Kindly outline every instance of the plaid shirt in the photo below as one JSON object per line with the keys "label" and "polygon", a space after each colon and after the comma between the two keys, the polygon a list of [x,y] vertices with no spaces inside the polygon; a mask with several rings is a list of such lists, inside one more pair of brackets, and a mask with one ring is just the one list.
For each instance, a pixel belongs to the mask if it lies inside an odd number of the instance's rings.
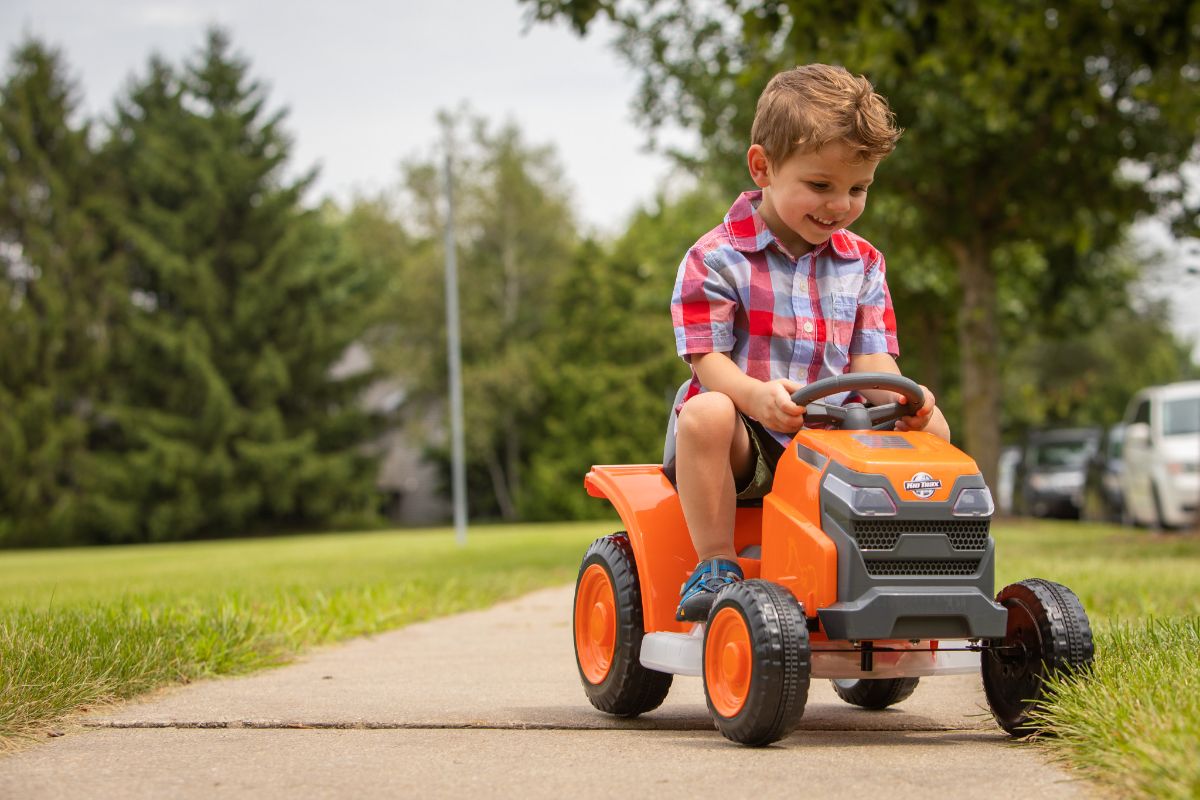
{"label": "plaid shirt", "polygon": [[[686,254],[678,271],[671,306],[678,355],[690,362],[690,356],[723,351],[749,376],[764,381],[785,378],[804,384],[848,372],[850,355],[884,353],[899,356],[895,322],[882,253],[862,238],[843,228],[796,260],[783,248],[757,212],[762,192],[744,192],[733,205],[722,223],[699,240]],[[693,368],[693,378],[683,402],[704,390]],[[785,446],[793,434],[770,431]],[[847,393],[830,397],[829,403],[843,402]]]}

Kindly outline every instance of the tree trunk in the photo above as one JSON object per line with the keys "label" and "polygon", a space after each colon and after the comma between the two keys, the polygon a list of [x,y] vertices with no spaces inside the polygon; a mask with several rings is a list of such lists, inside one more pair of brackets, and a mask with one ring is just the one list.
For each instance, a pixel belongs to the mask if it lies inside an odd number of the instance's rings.
{"label": "tree trunk", "polygon": [[499,506],[502,518],[506,521],[513,521],[516,517],[516,511],[504,469],[494,449],[488,448],[487,464],[497,502]]}
{"label": "tree trunk", "polygon": [[[920,375],[905,374],[931,389],[940,402],[941,396],[945,388],[943,384],[942,358],[943,352],[942,343],[944,315],[940,304],[932,300],[924,307],[930,311],[922,311],[919,317],[920,335],[917,339],[917,352],[921,367]],[[913,341],[909,335],[905,340],[906,344]]]}
{"label": "tree trunk", "polygon": [[999,368],[999,340],[995,281],[990,262],[990,250],[983,241],[977,239],[970,242],[952,242],[950,246],[957,263],[963,301],[959,319],[958,332],[961,366],[964,429],[962,440],[964,449],[977,463],[987,484],[992,487],[996,486],[1000,448],[1000,412],[1002,395]]}
{"label": "tree trunk", "polygon": [[513,518],[516,519],[520,509],[522,492],[520,468],[520,431],[514,420],[506,419],[505,455],[506,471],[511,503],[513,507]]}

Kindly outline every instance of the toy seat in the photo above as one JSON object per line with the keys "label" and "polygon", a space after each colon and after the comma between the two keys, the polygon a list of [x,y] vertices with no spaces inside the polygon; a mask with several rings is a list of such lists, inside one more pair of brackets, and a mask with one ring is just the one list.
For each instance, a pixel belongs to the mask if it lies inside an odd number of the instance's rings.
{"label": "toy seat", "polygon": [[691,381],[690,378],[681,384],[669,409],[669,416],[664,445],[663,468],[664,473],[670,482],[675,486],[676,424],[677,417],[675,410],[683,400]]}

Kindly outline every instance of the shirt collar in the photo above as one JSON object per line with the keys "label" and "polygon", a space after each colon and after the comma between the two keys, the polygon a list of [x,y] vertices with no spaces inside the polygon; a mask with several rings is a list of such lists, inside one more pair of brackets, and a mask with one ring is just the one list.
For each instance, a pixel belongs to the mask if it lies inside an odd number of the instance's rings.
{"label": "shirt collar", "polygon": [[[743,192],[731,207],[724,220],[727,233],[734,248],[740,252],[751,253],[763,250],[777,240],[757,211],[762,199],[762,190]],[[841,229],[834,232],[827,241],[816,246],[811,252],[814,257],[823,252],[827,246],[831,246],[838,255],[846,259],[858,258],[858,254],[854,248],[848,231]]]}

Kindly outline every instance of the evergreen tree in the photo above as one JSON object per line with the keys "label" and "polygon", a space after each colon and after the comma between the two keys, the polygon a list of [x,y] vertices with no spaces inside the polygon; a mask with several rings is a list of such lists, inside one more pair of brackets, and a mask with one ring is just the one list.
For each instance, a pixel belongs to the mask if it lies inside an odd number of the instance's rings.
{"label": "evergreen tree", "polygon": [[0,419],[0,547],[76,543],[89,477],[86,450],[109,363],[112,322],[120,307],[119,275],[96,212],[102,200],[102,179],[88,144],[88,125],[77,123],[77,99],[60,54],[35,41],[26,41],[14,53],[5,85],[0,90]]}
{"label": "evergreen tree", "polygon": [[91,522],[96,536],[107,541],[176,539],[204,535],[234,535],[255,527],[336,523],[367,512],[372,503],[373,465],[359,447],[373,432],[373,421],[358,407],[358,396],[373,373],[334,377],[331,371],[342,353],[365,329],[361,312],[377,292],[378,276],[344,259],[331,228],[301,203],[312,174],[290,182],[284,174],[292,144],[282,129],[283,111],[267,115],[265,91],[249,77],[248,63],[232,53],[227,35],[214,29],[198,59],[179,72],[156,58],[142,80],[120,102],[104,155],[120,181],[122,208],[110,216],[129,266],[131,317],[115,348],[122,389],[105,409],[112,423],[96,441],[102,485],[93,497]]}

